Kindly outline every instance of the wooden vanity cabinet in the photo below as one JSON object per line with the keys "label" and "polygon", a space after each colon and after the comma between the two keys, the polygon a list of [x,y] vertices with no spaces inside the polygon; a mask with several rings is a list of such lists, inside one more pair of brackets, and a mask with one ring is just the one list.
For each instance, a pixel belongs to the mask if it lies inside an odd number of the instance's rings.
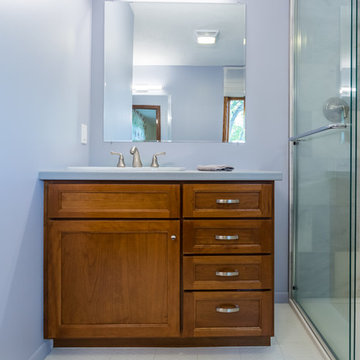
{"label": "wooden vanity cabinet", "polygon": [[44,325],[46,338],[54,339],[55,346],[155,346],[269,345],[273,330],[273,182],[233,182],[229,183],[155,182],[45,181],[45,258]]}

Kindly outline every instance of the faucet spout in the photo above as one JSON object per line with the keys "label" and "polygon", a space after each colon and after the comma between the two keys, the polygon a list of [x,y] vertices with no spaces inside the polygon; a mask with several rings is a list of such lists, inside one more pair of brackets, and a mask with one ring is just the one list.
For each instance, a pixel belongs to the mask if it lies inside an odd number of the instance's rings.
{"label": "faucet spout", "polygon": [[140,158],[140,154],[138,148],[135,146],[133,146],[130,150],[130,154],[134,155],[133,156],[132,168],[133,167],[142,167],[142,163]]}

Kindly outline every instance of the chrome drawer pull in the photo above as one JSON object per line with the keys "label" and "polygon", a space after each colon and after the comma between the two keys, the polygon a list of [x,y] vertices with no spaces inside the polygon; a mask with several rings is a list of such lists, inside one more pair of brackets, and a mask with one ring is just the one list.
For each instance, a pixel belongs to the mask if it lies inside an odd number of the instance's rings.
{"label": "chrome drawer pull", "polygon": [[223,235],[215,235],[215,239],[218,240],[238,240],[239,238],[239,236],[237,235],[229,235],[231,236]]}
{"label": "chrome drawer pull", "polygon": [[223,304],[225,305],[221,305],[217,307],[216,306],[216,311],[220,313],[232,313],[239,312],[239,306],[237,305],[227,304]]}
{"label": "chrome drawer pull", "polygon": [[223,277],[232,277],[237,276],[239,275],[239,271],[237,270],[233,270],[235,271],[216,271],[216,276]]}
{"label": "chrome drawer pull", "polygon": [[218,204],[238,204],[240,202],[239,199],[217,199],[216,202]]}

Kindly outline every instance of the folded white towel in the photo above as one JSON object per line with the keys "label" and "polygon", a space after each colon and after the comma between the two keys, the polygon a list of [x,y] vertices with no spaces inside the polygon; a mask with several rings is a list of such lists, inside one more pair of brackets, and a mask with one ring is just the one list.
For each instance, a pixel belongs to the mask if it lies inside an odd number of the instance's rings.
{"label": "folded white towel", "polygon": [[235,168],[234,167],[227,165],[199,165],[198,167],[197,165],[197,170],[202,171],[231,171]]}

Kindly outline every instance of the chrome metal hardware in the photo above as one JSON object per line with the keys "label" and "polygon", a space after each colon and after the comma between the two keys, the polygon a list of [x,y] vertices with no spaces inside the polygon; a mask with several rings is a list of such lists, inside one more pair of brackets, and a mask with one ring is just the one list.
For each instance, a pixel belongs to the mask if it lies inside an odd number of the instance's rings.
{"label": "chrome metal hardware", "polygon": [[216,202],[218,204],[238,204],[240,202],[239,199],[217,199]]}
{"label": "chrome metal hardware", "polygon": [[171,235],[171,240],[176,240],[177,236],[175,235]]}
{"label": "chrome metal hardware", "polygon": [[344,99],[337,97],[333,97],[328,99],[325,103],[323,107],[323,113],[326,118],[331,122],[334,122],[341,121],[343,117],[343,120],[348,119],[349,115],[349,111],[350,109],[349,105]]}
{"label": "chrome metal hardware", "polygon": [[133,146],[130,150],[130,154],[134,155],[133,156],[132,168],[133,167],[142,167],[142,163],[140,158],[140,154],[138,148],[135,146]]}
{"label": "chrome metal hardware", "polygon": [[111,155],[118,155],[119,157],[117,165],[117,167],[125,167],[124,157],[122,153],[118,153],[118,152],[111,151],[111,153],[110,151]]}
{"label": "chrome metal hardware", "polygon": [[344,129],[347,128],[348,125],[344,123],[334,123],[326,126],[323,126],[313,130],[308,131],[296,136],[290,137],[289,140],[290,141],[296,142],[305,137],[319,133],[330,130],[340,129]]}
{"label": "chrome metal hardware", "polygon": [[237,270],[233,270],[235,271],[216,271],[216,276],[223,277],[234,277],[239,275],[239,271]]}
{"label": "chrome metal hardware", "polygon": [[152,160],[151,167],[155,167],[158,168],[159,166],[159,165],[158,161],[157,156],[164,155],[166,155],[166,152],[161,152],[159,153],[155,153],[152,158]]}
{"label": "chrome metal hardware", "polygon": [[237,235],[215,235],[215,239],[218,240],[225,241],[234,240],[238,240],[239,238],[239,236]]}
{"label": "chrome metal hardware", "polygon": [[240,310],[238,305],[228,304],[224,304],[222,305],[218,305],[220,306],[216,307],[216,311],[220,313],[232,313],[239,312],[239,310]]}

